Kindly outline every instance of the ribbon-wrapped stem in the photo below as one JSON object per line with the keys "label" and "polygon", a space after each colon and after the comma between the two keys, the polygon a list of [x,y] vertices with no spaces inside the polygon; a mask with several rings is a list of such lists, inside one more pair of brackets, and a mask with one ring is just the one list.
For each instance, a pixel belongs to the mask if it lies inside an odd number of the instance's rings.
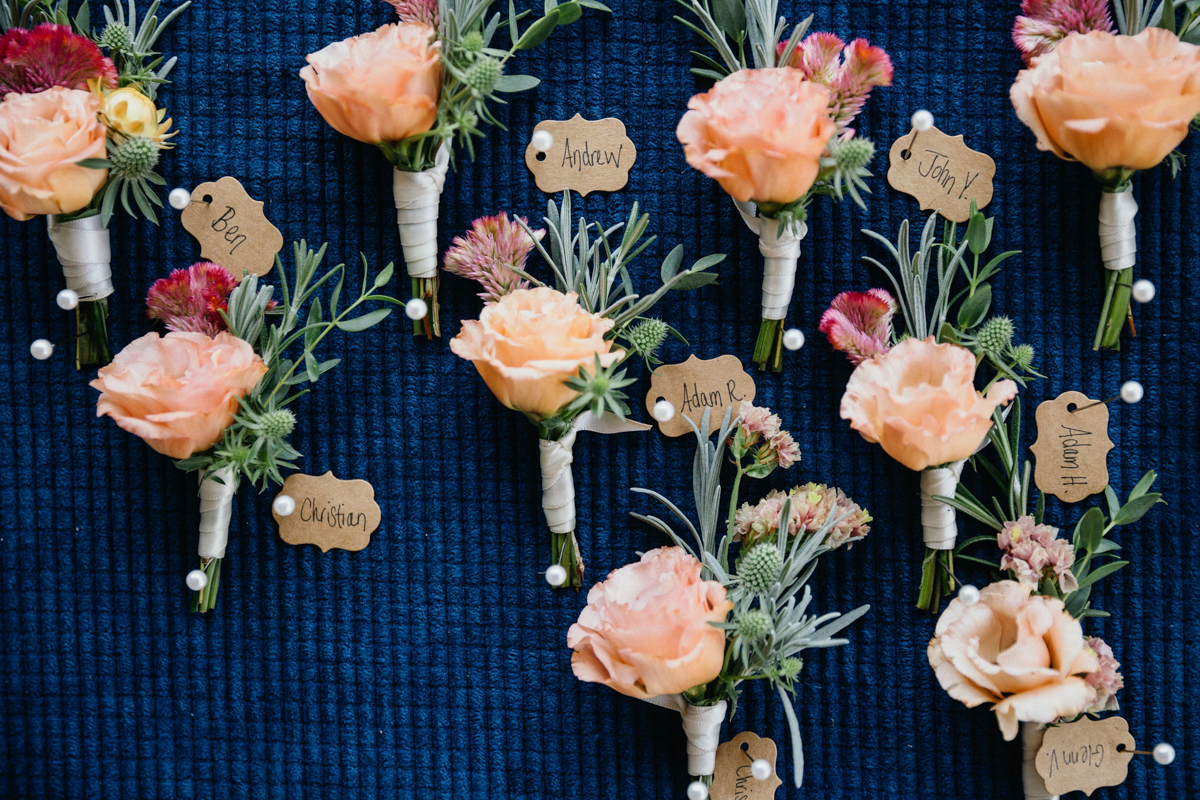
{"label": "ribbon-wrapped stem", "polygon": [[421,172],[412,172],[395,169],[393,175],[393,192],[399,235],[407,271],[413,283],[413,294],[427,303],[428,312],[424,319],[414,320],[414,334],[433,338],[440,335],[437,295],[438,283],[438,222],[441,194],[443,190],[449,163],[449,145],[443,144],[436,154],[434,166]]}
{"label": "ribbon-wrapped stem", "polygon": [[102,226],[100,215],[92,215],[68,220],[54,214],[47,217],[48,234],[62,268],[66,286],[78,295],[79,303],[76,309],[76,369],[107,364],[111,359],[107,327],[107,298],[113,293],[110,238],[109,231]]}
{"label": "ribbon-wrapped stem", "polygon": [[542,491],[542,508],[552,535],[551,539],[552,553],[551,563],[561,566],[566,570],[567,579],[560,588],[571,587],[579,589],[585,568],[579,553],[576,531],[575,487],[572,473],[573,449],[577,434],[576,428],[570,428],[558,440],[540,439],[539,445]]}
{"label": "ribbon-wrapped stem", "polygon": [[680,712],[683,727],[687,740],[688,770],[690,776],[706,779],[709,783],[714,772],[716,755],[720,740],[721,727],[726,714],[727,702],[723,700],[711,705],[694,705],[682,695],[676,694],[649,698],[646,702]]}
{"label": "ribbon-wrapped stem", "polygon": [[1043,779],[1036,769],[1036,758],[1043,741],[1045,730],[1039,723],[1022,722],[1020,726],[1022,749],[1022,778],[1025,800],[1058,800],[1059,796],[1050,794],[1047,790]]}
{"label": "ribbon-wrapped stem", "polygon": [[1105,190],[1101,196],[1099,215],[1099,230],[1102,260],[1107,273],[1105,299],[1094,342],[1094,348],[1119,349],[1121,331],[1128,318],[1131,325],[1130,300],[1132,289],[1132,269],[1136,262],[1136,227],[1135,222],[1138,206],[1132,194],[1132,185],[1127,183],[1118,191]]}
{"label": "ribbon-wrapped stem", "polygon": [[193,594],[192,610],[201,613],[211,610],[215,605],[219,586],[221,565],[227,545],[232,511],[232,503],[237,487],[237,477],[232,468],[227,467],[216,471],[211,475],[201,474],[199,490],[200,504],[200,516],[198,552],[201,562],[201,568],[207,579],[206,586]]}
{"label": "ribbon-wrapped stem", "polygon": [[782,367],[784,321],[793,295],[802,241],[808,231],[805,223],[784,223],[779,220],[759,214],[759,209],[752,203],[735,202],[738,210],[748,228],[759,236],[759,250],[764,259],[764,269],[761,304],[762,318],[753,358],[759,369],[780,372]]}
{"label": "ribbon-wrapped stem", "polygon": [[936,612],[942,596],[953,591],[954,583],[953,553],[958,533],[955,510],[935,497],[954,497],[965,461],[959,461],[943,467],[929,468],[921,472],[921,516],[924,542],[926,550],[918,602],[918,609]]}

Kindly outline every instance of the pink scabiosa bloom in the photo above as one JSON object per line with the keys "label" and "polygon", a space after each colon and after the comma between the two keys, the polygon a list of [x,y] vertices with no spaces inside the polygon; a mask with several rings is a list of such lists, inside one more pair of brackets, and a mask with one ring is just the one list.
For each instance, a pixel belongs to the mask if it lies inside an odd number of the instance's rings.
{"label": "pink scabiosa bloom", "polygon": [[1087,676],[1086,682],[1096,690],[1097,700],[1086,713],[1097,714],[1102,712],[1119,710],[1119,704],[1115,696],[1116,692],[1124,687],[1123,678],[1119,671],[1121,665],[1115,658],[1112,649],[1099,637],[1088,638],[1087,646],[1098,655],[1099,669]]}
{"label": "pink scabiosa bloom", "polygon": [[97,45],[89,39],[74,33],[68,26],[43,23],[31,29],[11,28],[0,37],[0,98],[11,92],[26,94],[42,92],[56,86],[78,90],[88,90],[89,81],[98,81],[105,88],[112,89],[116,87],[117,75],[113,62],[103,54]]}
{"label": "pink scabiosa bloom", "polygon": [[[891,85],[894,69],[890,58],[882,48],[873,46],[865,39],[859,38],[847,45],[836,35],[825,32],[816,32],[805,38],[795,50],[787,66],[800,70],[808,80],[827,87],[830,91],[830,114],[842,139],[852,138],[854,133],[850,126],[864,106],[873,88]],[[782,42],[779,46],[779,53],[787,46]]]}
{"label": "pink scabiosa bloom", "polygon": [[1016,18],[1012,34],[1013,42],[1021,52],[1027,65],[1031,64],[1033,59],[1054,49],[1061,40],[1071,33],[1087,33],[1093,31],[1116,33],[1110,13],[1108,0],[1022,0],[1022,14]]}
{"label": "pink scabiosa bloom", "polygon": [[864,293],[848,291],[838,294],[821,317],[818,330],[826,335],[833,348],[846,354],[851,362],[857,366],[866,360],[889,351],[893,330],[892,321],[897,309],[896,301],[886,290],[873,288]]}
{"label": "pink scabiosa bloom", "polygon": [[[444,258],[444,269],[449,272],[480,283],[484,290],[478,294],[488,304],[493,304],[512,291],[529,288],[530,284],[521,278],[514,270],[524,270],[526,261],[536,242],[515,219],[510,221],[505,212],[495,215],[475,219],[470,230],[454,239]],[[536,230],[534,235],[538,241],[544,236],[544,230]],[[521,224],[527,221],[520,218]]]}
{"label": "pink scabiosa bloom", "polygon": [[1002,531],[997,534],[998,545],[1005,554],[1000,563],[1001,569],[1011,571],[1019,583],[1036,588],[1043,578],[1053,575],[1061,590],[1068,593],[1075,591],[1079,588],[1077,579],[1072,570],[1075,559],[1074,551],[1070,543],[1058,537],[1059,531],[1056,527],[1036,524],[1031,517],[1025,516],[1015,521],[1006,522]]}
{"label": "pink scabiosa bloom", "polygon": [[439,29],[439,7],[438,0],[386,0],[386,2],[394,8],[402,22],[416,22],[425,24],[435,30]]}
{"label": "pink scabiosa bloom", "polygon": [[837,488],[815,483],[809,483],[795,488],[786,493],[773,490],[755,505],[743,504],[735,516],[735,540],[743,541],[743,548],[747,549],[755,544],[772,539],[777,535],[783,503],[790,498],[789,535],[795,535],[801,531],[816,532],[831,519],[840,519],[828,533],[826,543],[831,549],[864,538],[870,531],[871,515]]}
{"label": "pink scabiosa bloom", "polygon": [[226,309],[229,294],[238,284],[227,268],[209,262],[198,262],[186,269],[175,269],[169,277],[157,280],[150,288],[147,298],[147,313],[150,318],[162,321],[169,331],[202,333],[213,338],[228,329],[220,312]]}

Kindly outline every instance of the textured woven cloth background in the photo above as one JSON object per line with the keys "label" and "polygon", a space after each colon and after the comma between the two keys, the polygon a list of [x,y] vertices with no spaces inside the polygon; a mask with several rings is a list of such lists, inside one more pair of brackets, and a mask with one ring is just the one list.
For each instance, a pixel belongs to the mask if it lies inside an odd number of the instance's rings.
{"label": "textured woven cloth background", "polygon": [[[70,362],[72,321],[53,302],[63,282],[41,222],[0,221],[0,461],[0,792],[11,798],[682,798],[687,781],[679,717],[572,677],[564,638],[586,595],[549,590],[541,575],[548,561],[533,427],[494,401],[473,369],[438,342],[414,341],[401,314],[357,338],[331,337],[326,356],[345,359],[298,407],[304,470],[371,480],[385,517],[369,548],[355,554],[282,544],[270,516],[270,495],[239,492],[217,610],[203,618],[188,614],[184,574],[196,565],[196,480],[94,411],[95,393]],[[1119,354],[1090,351],[1102,277],[1096,235],[1097,187],[1085,170],[1037,152],[1006,98],[1020,62],[1008,39],[1016,1],[938,0],[786,3],[789,17],[815,13],[814,29],[867,37],[895,59],[897,85],[877,91],[860,125],[882,150],[875,172],[886,172],[886,150],[918,107],[932,110],[941,129],[996,157],[996,250],[1021,249],[995,284],[997,310],[1011,315],[1048,376],[1024,393],[1028,406],[1069,389],[1110,397],[1127,378],[1146,386],[1142,404],[1112,407],[1111,480],[1122,496],[1152,467],[1169,502],[1118,535],[1133,563],[1093,594],[1115,616],[1086,625],[1111,643],[1124,668],[1123,713],[1140,745],[1172,741],[1181,757],[1170,769],[1135,759],[1126,784],[1099,797],[1200,797],[1195,603],[1199,602],[1197,361],[1198,233],[1182,212],[1200,204],[1200,180],[1191,168],[1174,181],[1161,169],[1138,178],[1140,274],[1158,285],[1157,300],[1135,310],[1140,335]],[[850,367],[814,330],[835,292],[884,284],[860,259],[881,253],[858,232],[868,226],[892,238],[902,218],[923,218],[914,201],[874,178],[867,210],[815,201],[790,320],[809,335],[780,376],[759,376],[759,401],[779,411],[805,451],[800,465],[752,487],[757,492],[811,480],[836,483],[877,517],[869,540],[826,559],[814,578],[820,612],[871,603],[874,610],[850,631],[851,645],[807,658],[798,705],[807,759],[804,789],[780,789],[787,798],[990,798],[1019,796],[1019,744],[1002,742],[992,714],[964,709],[938,688],[924,654],[935,620],[913,610],[921,560],[917,478],[851,432],[837,410]],[[614,0],[612,17],[592,13],[516,64],[545,83],[498,112],[510,131],[495,131],[449,180],[441,214],[443,247],[476,216],[505,209],[540,219],[545,202],[523,164],[524,143],[537,120],[618,115],[640,151],[626,191],[577,203],[591,218],[614,223],[638,200],[660,236],[634,272],[643,289],[656,285],[658,261],[678,242],[689,256],[728,252],[720,286],[673,297],[661,308],[704,358],[732,352],[748,363],[757,327],[761,262],[755,243],[716,184],[687,167],[673,130],[698,82],[687,71],[697,39],[671,20],[677,8],[665,0]],[[384,3],[197,2],[161,44],[182,59],[163,97],[181,132],[164,166],[169,188],[236,175],[290,240],[329,241],[330,259],[354,262],[361,250],[376,266],[399,257],[388,169],[378,151],[332,132],[309,104],[297,72],[309,52],[392,19]],[[581,437],[576,452],[580,529],[590,582],[663,541],[627,517],[650,506],[627,488],[652,486],[690,507],[691,443],[654,434]],[[150,329],[142,301],[150,281],[197,259],[198,248],[171,211],[160,228],[117,218],[111,331],[119,347]],[[751,684],[725,736],[750,728],[781,743],[780,774],[791,771],[780,703]],[[442,294],[448,336],[480,309],[474,286],[448,276]],[[61,344],[51,361],[33,362],[27,346],[41,336]],[[1070,528],[1085,508],[1050,502],[1050,520]],[[688,350],[672,343],[666,360],[683,361]],[[1195,136],[1184,151],[1200,162]]]}

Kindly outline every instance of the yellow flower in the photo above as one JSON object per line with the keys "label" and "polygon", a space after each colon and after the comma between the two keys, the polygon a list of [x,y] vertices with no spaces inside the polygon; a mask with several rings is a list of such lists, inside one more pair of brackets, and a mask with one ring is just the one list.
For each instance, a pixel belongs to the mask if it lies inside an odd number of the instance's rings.
{"label": "yellow flower", "polygon": [[169,118],[164,121],[165,109],[158,109],[153,102],[136,87],[131,85],[111,91],[106,91],[96,86],[92,86],[100,101],[102,116],[110,130],[115,134],[117,138],[139,136],[151,139],[161,146],[173,133],[167,134],[172,122]]}

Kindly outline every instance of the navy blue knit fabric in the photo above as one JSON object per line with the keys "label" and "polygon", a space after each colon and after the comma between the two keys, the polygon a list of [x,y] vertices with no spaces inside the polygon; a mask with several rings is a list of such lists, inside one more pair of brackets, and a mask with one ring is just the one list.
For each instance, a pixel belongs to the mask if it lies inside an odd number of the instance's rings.
{"label": "navy blue knit fabric", "polygon": [[[203,618],[187,613],[183,575],[196,565],[197,482],[107,419],[95,419],[95,393],[70,363],[72,320],[53,303],[63,282],[41,221],[0,223],[0,731],[0,795],[15,798],[682,798],[688,778],[678,716],[572,677],[564,638],[585,594],[549,591],[542,577],[550,548],[539,506],[535,431],[495,401],[472,368],[440,342],[415,341],[401,314],[358,337],[332,337],[325,355],[344,360],[298,407],[304,471],[371,480],[385,519],[369,547],[357,553],[288,546],[277,538],[267,495],[239,492],[217,610]],[[897,85],[877,91],[859,125],[884,154],[918,108],[996,159],[996,248],[1022,250],[995,282],[996,310],[1010,314],[1048,377],[1024,392],[1028,406],[1068,389],[1109,397],[1129,378],[1146,386],[1139,406],[1112,406],[1110,476],[1122,495],[1152,467],[1170,503],[1118,535],[1133,563],[1093,593],[1112,619],[1087,621],[1087,631],[1108,639],[1124,667],[1123,713],[1139,743],[1173,742],[1181,758],[1167,770],[1139,757],[1112,798],[1200,797],[1195,604],[1200,601],[1197,386],[1198,233],[1184,211],[1200,205],[1198,173],[1155,170],[1138,178],[1140,275],[1156,282],[1159,297],[1134,311],[1140,335],[1118,354],[1090,350],[1102,279],[1095,226],[1099,190],[1085,170],[1038,152],[1007,100],[1020,61],[1008,38],[1016,0],[825,0],[806,7],[787,0],[783,11],[847,38],[863,34],[895,59]],[[759,400],[779,412],[805,451],[801,464],[753,487],[756,492],[810,480],[837,484],[877,517],[868,540],[825,559],[814,577],[819,611],[873,605],[843,647],[807,657],[797,703],[807,758],[804,789],[780,789],[786,798],[990,798],[1019,796],[1019,746],[1002,742],[992,714],[964,709],[939,689],[924,654],[935,620],[913,610],[921,560],[917,477],[850,432],[837,410],[850,367],[814,330],[834,293],[884,284],[860,259],[881,253],[858,232],[868,226],[889,236],[919,208],[875,177],[866,208],[815,201],[790,320],[809,335],[780,376],[758,376]],[[716,183],[687,168],[673,130],[698,82],[687,72],[696,38],[671,20],[677,6],[665,0],[614,0],[612,17],[592,12],[515,65],[545,81],[498,112],[509,131],[495,130],[449,179],[441,211],[442,247],[475,217],[506,210],[540,218],[546,201],[522,163],[526,140],[539,119],[621,117],[640,152],[626,190],[577,202],[590,218],[616,223],[636,199],[660,236],[634,271],[641,289],[656,285],[658,261],[678,242],[689,256],[728,252],[720,286],[671,297],[661,308],[703,358],[733,352],[748,363],[757,327],[761,261],[755,242]],[[330,259],[384,263],[399,257],[388,169],[378,151],[333,132],[309,104],[297,72],[309,51],[390,20],[391,9],[375,0],[323,3],[198,0],[161,43],[181,60],[163,97],[181,133],[164,165],[169,188],[233,174],[260,200],[287,240],[329,241]],[[654,434],[582,437],[575,451],[580,530],[591,581],[664,541],[627,517],[650,506],[628,487],[658,488],[690,509],[691,443]],[[173,211],[159,228],[118,217],[112,228],[116,275],[110,326],[118,347],[150,330],[143,299],[149,282],[199,257]],[[787,745],[786,720],[777,699],[751,684],[725,734],[751,729]],[[447,336],[481,309],[474,286],[451,276],[442,283]],[[27,346],[41,336],[61,344],[50,362],[32,361]],[[1050,520],[1071,527],[1085,507],[1050,503]],[[689,349],[674,343],[666,359],[683,361]],[[790,773],[790,756],[781,745],[780,774]],[[1200,162],[1195,136],[1184,152]]]}

